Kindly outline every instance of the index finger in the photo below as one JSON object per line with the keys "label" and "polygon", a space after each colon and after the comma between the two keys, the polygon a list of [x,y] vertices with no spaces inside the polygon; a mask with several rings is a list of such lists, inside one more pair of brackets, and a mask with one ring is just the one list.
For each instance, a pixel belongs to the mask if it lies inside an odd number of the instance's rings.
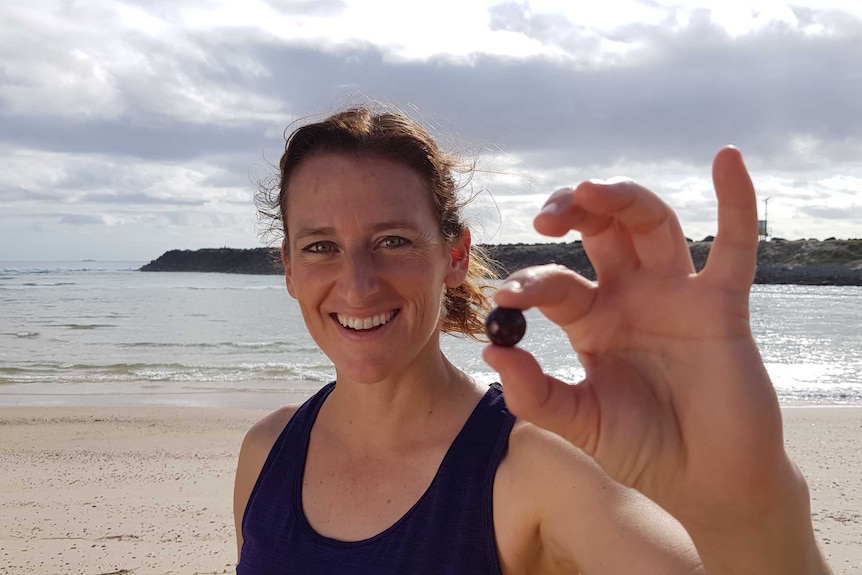
{"label": "index finger", "polygon": [[694,271],[687,243],[675,213],[658,195],[628,178],[616,178],[604,181],[594,180],[583,182],[573,190],[565,189],[553,194],[535,221],[537,231],[551,235],[559,235],[562,230],[575,229],[581,232],[585,247],[600,281],[622,270],[640,268],[659,274],[688,274]]}

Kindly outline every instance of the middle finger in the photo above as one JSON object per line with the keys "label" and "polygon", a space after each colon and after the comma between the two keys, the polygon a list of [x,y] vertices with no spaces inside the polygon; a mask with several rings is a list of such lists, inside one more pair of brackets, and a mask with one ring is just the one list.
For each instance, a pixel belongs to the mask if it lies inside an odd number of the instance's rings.
{"label": "middle finger", "polygon": [[[575,191],[573,200],[575,204],[590,212],[612,217],[615,221],[619,230],[628,240],[638,261],[638,267],[657,273],[690,273],[694,271],[688,246],[675,213],[662,199],[646,188],[629,179],[617,179],[608,182],[590,181],[582,183]],[[595,238],[599,250],[605,244],[599,234]],[[591,234],[585,233],[584,238],[585,242],[593,243]]]}

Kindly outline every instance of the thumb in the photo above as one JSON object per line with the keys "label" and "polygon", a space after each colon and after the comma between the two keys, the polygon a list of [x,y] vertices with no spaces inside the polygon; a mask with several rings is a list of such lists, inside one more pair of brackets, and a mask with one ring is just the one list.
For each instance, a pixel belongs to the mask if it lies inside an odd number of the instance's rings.
{"label": "thumb", "polygon": [[533,355],[522,349],[515,347],[508,348],[491,345],[483,349],[483,359],[499,373],[507,407],[516,416],[563,437],[590,455],[594,453],[599,435],[599,410],[595,395],[588,384],[570,385],[544,373]]}

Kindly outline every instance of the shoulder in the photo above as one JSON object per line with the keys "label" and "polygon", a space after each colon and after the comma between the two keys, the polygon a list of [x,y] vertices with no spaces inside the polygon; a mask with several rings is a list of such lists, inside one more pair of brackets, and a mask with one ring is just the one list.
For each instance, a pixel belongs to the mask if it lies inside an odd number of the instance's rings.
{"label": "shoulder", "polygon": [[242,486],[250,492],[274,444],[300,406],[300,404],[285,406],[265,416],[255,423],[247,432],[242,442],[237,467],[237,484],[243,482]]}
{"label": "shoulder", "polygon": [[296,413],[305,406],[315,408],[315,403],[319,407],[320,402],[334,389],[334,382],[331,382],[301,403],[286,405],[268,414],[255,423],[247,432],[243,440],[240,452],[239,466],[260,463],[258,470],[263,465],[274,444]]}
{"label": "shoulder", "polygon": [[[559,489],[574,485],[579,486],[570,497],[594,497],[589,491],[606,488],[612,491],[618,491],[624,488],[613,480],[585,453],[558,435],[519,419],[513,427],[509,439],[509,444],[506,456],[501,463],[498,473],[498,480],[503,480],[503,484],[535,492],[537,498],[559,499]],[[547,488],[558,488],[549,492]]]}
{"label": "shoulder", "polygon": [[272,446],[301,405],[296,404],[282,407],[268,414],[256,422],[247,432],[242,442],[241,455],[245,454],[250,456],[259,455],[260,450],[268,454]]}
{"label": "shoulder", "polygon": [[500,508],[504,513],[529,520],[529,531],[537,531],[548,521],[547,510],[564,503],[580,507],[606,490],[615,493],[622,488],[601,470],[594,461],[580,450],[559,436],[518,418],[515,423],[510,434],[507,452],[498,468],[494,487],[495,511]]}
{"label": "shoulder", "polygon": [[248,431],[243,439],[238,460],[234,485],[234,516],[238,545],[241,549],[242,537],[241,526],[246,507],[259,475],[274,444],[300,406],[296,404],[283,407],[267,415],[255,423]]}
{"label": "shoulder", "polygon": [[574,572],[602,572],[693,573],[699,560],[689,537],[676,520],[643,495],[614,481],[586,454],[559,436],[518,419],[511,433],[507,455],[499,466],[494,488],[494,511],[501,561],[510,566],[509,572],[527,571],[538,573]]}

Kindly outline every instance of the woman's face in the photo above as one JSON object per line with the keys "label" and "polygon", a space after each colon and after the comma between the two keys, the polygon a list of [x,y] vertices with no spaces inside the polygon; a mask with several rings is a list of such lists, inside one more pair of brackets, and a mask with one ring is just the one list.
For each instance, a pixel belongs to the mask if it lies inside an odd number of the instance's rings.
{"label": "woman's face", "polygon": [[469,235],[455,246],[447,245],[431,207],[427,185],[417,172],[403,164],[378,157],[348,154],[325,154],[304,160],[291,175],[286,202],[288,240],[284,254],[287,290],[298,301],[307,327],[315,341],[334,363],[339,376],[365,384],[401,376],[411,369],[421,369],[439,357],[439,326],[445,286],[455,287],[464,280],[469,259]]}

